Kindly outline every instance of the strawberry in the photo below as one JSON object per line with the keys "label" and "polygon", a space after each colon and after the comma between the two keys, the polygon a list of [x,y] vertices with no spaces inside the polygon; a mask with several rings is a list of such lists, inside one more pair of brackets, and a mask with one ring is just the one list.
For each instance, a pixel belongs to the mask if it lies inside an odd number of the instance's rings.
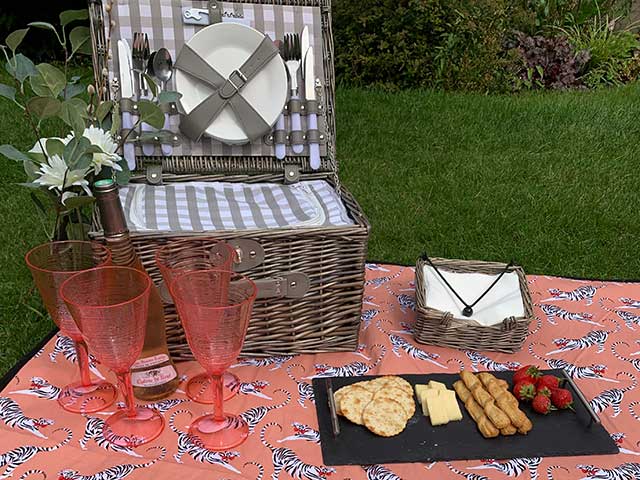
{"label": "strawberry", "polygon": [[571,392],[569,390],[561,388],[557,388],[552,390],[551,397],[551,401],[553,405],[559,409],[567,409],[565,408],[573,409],[573,400]]}
{"label": "strawberry", "polygon": [[516,383],[513,389],[513,392],[516,398],[520,401],[528,401],[534,398],[536,394],[536,388],[534,384],[526,380],[523,380],[517,383]]}
{"label": "strawberry", "polygon": [[535,412],[546,415],[553,409],[550,398],[544,395],[536,395],[532,402],[532,407]]}
{"label": "strawberry", "polygon": [[512,380],[514,385],[523,380],[527,380],[530,382],[535,384],[537,378],[540,377],[540,373],[538,367],[531,365],[527,365],[517,370],[514,374]]}
{"label": "strawberry", "polygon": [[548,387],[551,391],[555,388],[560,388],[560,379],[553,375],[542,375],[537,379],[536,384],[537,388]]}
{"label": "strawberry", "polygon": [[537,389],[537,395],[543,395],[550,398],[552,394],[552,389],[549,388],[545,386],[543,386],[538,388]]}

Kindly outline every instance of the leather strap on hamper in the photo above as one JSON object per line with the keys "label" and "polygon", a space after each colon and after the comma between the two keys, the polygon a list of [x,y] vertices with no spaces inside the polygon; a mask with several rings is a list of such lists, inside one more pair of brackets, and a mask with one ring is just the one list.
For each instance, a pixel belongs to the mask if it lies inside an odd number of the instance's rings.
{"label": "leather strap on hamper", "polygon": [[258,47],[240,68],[232,72],[229,78],[225,78],[205,61],[199,54],[186,44],[182,48],[176,61],[176,68],[196,78],[215,90],[212,94],[197,106],[181,120],[180,129],[191,140],[198,141],[204,132],[226,106],[230,105],[240,122],[247,137],[252,140],[259,137],[270,129],[269,125],[245,98],[240,93],[243,87],[273,58],[277,55],[278,51],[269,37],[265,36]]}

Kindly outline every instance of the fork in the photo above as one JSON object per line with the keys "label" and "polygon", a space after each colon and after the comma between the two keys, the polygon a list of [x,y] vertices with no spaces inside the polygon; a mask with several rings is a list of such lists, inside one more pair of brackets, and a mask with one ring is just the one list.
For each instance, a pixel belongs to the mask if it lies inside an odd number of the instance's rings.
{"label": "fork", "polygon": [[[289,76],[291,97],[290,95],[289,110],[291,112],[291,100],[299,100],[298,83],[297,76],[301,61],[301,48],[300,35],[296,33],[292,34],[286,34],[284,40],[284,57]],[[301,122],[299,113],[291,113],[291,127],[291,131],[301,131]],[[302,153],[304,147],[302,143],[296,143],[291,145],[294,153]]]}
{"label": "fork", "polygon": [[144,78],[144,74],[150,53],[148,37],[147,35],[139,32],[134,32],[132,54],[133,68],[137,75],[138,79],[138,94],[139,98],[146,97],[148,94],[148,88]]}

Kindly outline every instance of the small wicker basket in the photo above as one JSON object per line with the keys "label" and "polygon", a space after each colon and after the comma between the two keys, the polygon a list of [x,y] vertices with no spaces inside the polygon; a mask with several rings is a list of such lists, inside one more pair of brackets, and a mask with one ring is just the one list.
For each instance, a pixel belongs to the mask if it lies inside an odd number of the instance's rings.
{"label": "small wicker basket", "polygon": [[[521,349],[523,343],[529,332],[529,325],[533,317],[532,301],[523,269],[518,266],[509,267],[508,272],[516,272],[519,281],[525,315],[521,317],[509,317],[494,326],[483,326],[473,320],[454,317],[452,313],[440,311],[426,306],[426,293],[423,267],[428,263],[420,257],[416,266],[416,303],[417,317],[414,333],[415,340],[420,343],[463,349],[512,353]],[[434,265],[441,270],[460,273],[478,273],[496,275],[504,271],[506,265],[502,263],[431,258]]]}

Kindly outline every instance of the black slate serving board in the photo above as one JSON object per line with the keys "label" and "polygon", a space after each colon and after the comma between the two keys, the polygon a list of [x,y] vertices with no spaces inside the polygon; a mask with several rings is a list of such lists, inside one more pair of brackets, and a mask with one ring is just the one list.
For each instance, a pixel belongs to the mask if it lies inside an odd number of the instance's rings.
{"label": "black slate serving board", "polygon": [[[459,400],[464,420],[433,428],[428,418],[423,416],[421,407],[416,403],[416,412],[400,435],[388,438],[378,437],[362,426],[355,425],[343,417],[339,417],[341,433],[335,439],[332,432],[325,378],[314,378],[313,384],[324,465],[330,466],[423,462],[455,460],[502,459],[525,457],[541,457],[615,454],[620,451],[603,426],[593,422],[587,409],[573,392],[576,414],[568,410],[552,412],[545,417],[532,411],[529,405],[521,404],[521,408],[533,422],[533,430],[527,435],[500,436],[492,439],[484,439]],[[412,384],[426,384],[430,379],[441,382],[451,389],[454,382],[459,379],[459,374],[409,374],[400,376]],[[360,381],[375,378],[375,376],[356,377],[333,377],[332,382],[334,391],[343,386]],[[514,372],[491,372],[497,377],[510,381]],[[544,372],[563,377],[560,370],[549,370]]]}

